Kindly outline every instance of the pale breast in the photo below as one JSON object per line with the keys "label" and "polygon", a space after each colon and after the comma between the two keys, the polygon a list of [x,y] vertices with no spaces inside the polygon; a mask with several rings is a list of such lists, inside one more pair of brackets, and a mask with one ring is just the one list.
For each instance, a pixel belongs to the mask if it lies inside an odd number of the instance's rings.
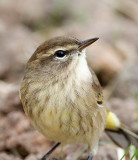
{"label": "pale breast", "polygon": [[[61,142],[66,143],[89,143],[95,136],[95,140],[97,143],[96,137],[98,138],[104,127],[106,119],[106,113],[104,107],[98,106],[96,101],[94,97],[94,93],[91,86],[93,80],[85,59],[81,57],[77,65],[75,70],[73,70],[69,77],[63,80],[62,77],[58,81],[49,83],[45,82],[40,83],[39,81],[33,79],[33,81],[29,80],[24,80],[21,91],[21,96],[24,97],[22,102],[26,113],[29,117],[35,127],[47,137],[52,140]],[[28,85],[27,89],[23,89],[25,84]]]}

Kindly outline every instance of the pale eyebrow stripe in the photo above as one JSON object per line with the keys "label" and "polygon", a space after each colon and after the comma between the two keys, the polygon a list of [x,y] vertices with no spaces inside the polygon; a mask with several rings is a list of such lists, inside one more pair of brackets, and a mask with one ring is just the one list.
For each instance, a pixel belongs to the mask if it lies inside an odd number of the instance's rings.
{"label": "pale eyebrow stripe", "polygon": [[43,58],[41,59],[48,57],[53,56],[57,50],[70,51],[76,50],[75,49],[79,46],[77,45],[68,45],[64,46],[63,47],[61,46],[57,46],[48,50],[45,54],[44,51],[39,53],[38,55],[37,53],[37,58]]}
{"label": "pale eyebrow stripe", "polygon": [[49,49],[48,53],[49,52],[54,52],[58,50],[64,50],[62,51],[68,50],[72,50],[74,47],[74,49],[77,48],[78,45],[68,45],[64,46],[63,47],[61,46],[57,46],[53,48]]}
{"label": "pale eyebrow stripe", "polygon": [[42,53],[44,54],[40,56],[44,57],[42,58],[47,57],[53,55],[54,55],[57,50],[69,51],[74,50],[77,48],[77,45],[72,45],[74,46],[70,45],[68,45],[65,47],[58,46],[48,50],[47,53]]}

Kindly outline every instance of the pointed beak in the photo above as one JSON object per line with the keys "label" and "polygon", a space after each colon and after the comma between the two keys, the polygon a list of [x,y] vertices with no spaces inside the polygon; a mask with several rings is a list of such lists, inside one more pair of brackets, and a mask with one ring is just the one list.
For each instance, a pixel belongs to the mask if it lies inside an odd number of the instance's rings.
{"label": "pointed beak", "polygon": [[82,50],[90,45],[99,39],[99,38],[96,37],[96,38],[89,39],[84,41],[81,41],[78,49],[80,50],[78,51],[82,51]]}

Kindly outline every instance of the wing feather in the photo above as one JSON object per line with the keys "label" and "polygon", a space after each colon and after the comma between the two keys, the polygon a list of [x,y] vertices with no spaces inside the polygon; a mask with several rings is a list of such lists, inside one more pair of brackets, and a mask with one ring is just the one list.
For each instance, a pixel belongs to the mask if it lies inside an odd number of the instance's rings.
{"label": "wing feather", "polygon": [[97,101],[98,104],[102,104],[103,102],[103,91],[99,81],[96,75],[93,70],[89,67],[90,71],[92,75],[93,81],[92,85],[92,89],[93,89],[95,93],[95,97]]}

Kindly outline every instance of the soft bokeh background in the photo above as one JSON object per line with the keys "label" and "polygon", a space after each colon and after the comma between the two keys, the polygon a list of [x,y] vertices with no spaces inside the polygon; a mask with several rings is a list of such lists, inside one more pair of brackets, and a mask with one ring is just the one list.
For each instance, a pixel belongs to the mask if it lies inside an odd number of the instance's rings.
{"label": "soft bokeh background", "polygon": [[[99,41],[98,41],[88,48],[88,61],[95,71],[104,89],[104,92],[107,105],[112,109],[129,128],[138,133],[138,49],[138,0],[87,0],[82,1],[78,0],[71,0],[73,1],[64,0],[0,0],[0,160],[35,160],[43,155],[54,143],[47,140],[31,126],[27,118],[24,114],[19,97],[19,93],[20,83],[23,76],[24,67],[28,59],[39,44],[48,39],[56,36],[65,35],[76,37],[82,40],[94,37],[100,37]],[[109,139],[103,134],[97,155],[93,160],[118,160],[118,149],[115,145],[111,144]],[[76,159],[83,147],[81,146],[72,146],[69,145],[65,146],[61,155],[61,159],[69,160]],[[79,159],[84,160],[88,156],[86,151]],[[59,148],[51,155],[56,157],[61,148]]]}

